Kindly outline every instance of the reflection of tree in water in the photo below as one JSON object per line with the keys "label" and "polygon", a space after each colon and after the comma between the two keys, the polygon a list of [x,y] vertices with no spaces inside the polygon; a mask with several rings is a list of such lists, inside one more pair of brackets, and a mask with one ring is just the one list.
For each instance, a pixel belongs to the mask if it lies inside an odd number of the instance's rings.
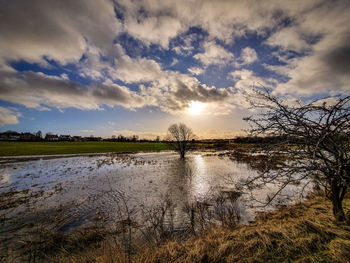
{"label": "reflection of tree in water", "polygon": [[170,166],[170,170],[168,173],[167,184],[166,182],[167,187],[165,195],[168,196],[174,205],[175,217],[174,219],[175,225],[183,225],[186,221],[186,216],[183,211],[186,205],[191,198],[190,188],[192,177],[192,170],[190,165],[190,161],[186,159],[178,158],[171,160]]}

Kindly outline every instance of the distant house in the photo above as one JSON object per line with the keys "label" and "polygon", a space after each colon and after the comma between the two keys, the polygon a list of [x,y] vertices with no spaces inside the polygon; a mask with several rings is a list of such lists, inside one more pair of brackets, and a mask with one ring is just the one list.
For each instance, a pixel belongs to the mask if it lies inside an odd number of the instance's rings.
{"label": "distant house", "polygon": [[23,141],[35,141],[37,140],[37,136],[31,133],[27,132],[23,133],[21,133],[20,136],[20,140]]}
{"label": "distant house", "polygon": [[70,135],[60,135],[59,138],[60,141],[71,141],[71,139],[72,139]]}
{"label": "distant house", "polygon": [[42,133],[39,129],[38,133],[37,131],[36,134],[35,134],[37,138],[41,140],[42,138]]}
{"label": "distant house", "polygon": [[45,137],[45,140],[48,141],[57,141],[59,140],[59,136],[54,134],[47,133]]}
{"label": "distant house", "polygon": [[82,137],[80,136],[73,136],[72,139],[74,141],[82,141]]}
{"label": "distant house", "polygon": [[17,141],[21,139],[21,134],[15,131],[7,131],[5,132],[0,134],[0,140],[5,141]]}
{"label": "distant house", "polygon": [[103,139],[100,137],[95,137],[92,135],[89,137],[84,137],[84,140],[89,141],[100,141]]}

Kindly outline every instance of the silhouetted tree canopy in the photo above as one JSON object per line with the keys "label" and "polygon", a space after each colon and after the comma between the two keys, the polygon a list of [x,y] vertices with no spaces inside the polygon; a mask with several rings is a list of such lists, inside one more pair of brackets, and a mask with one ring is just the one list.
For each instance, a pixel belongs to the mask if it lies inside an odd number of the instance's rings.
{"label": "silhouetted tree canopy", "polygon": [[279,141],[272,147],[265,148],[266,154],[272,154],[278,144],[278,150],[288,154],[289,160],[280,164],[277,170],[273,170],[268,167],[256,177],[250,179],[245,183],[251,188],[260,186],[264,184],[274,182],[279,185],[278,191],[273,195],[268,197],[267,204],[289,184],[303,184],[302,191],[310,184],[318,185],[325,190],[326,196],[332,201],[334,217],[339,221],[344,221],[345,217],[342,202],[350,183],[350,96],[324,98],[305,103],[298,101],[289,102],[272,95],[267,89],[262,90],[255,90],[248,100],[256,113],[245,119],[251,126],[250,133],[254,136],[277,136],[284,139]]}
{"label": "silhouetted tree canopy", "polygon": [[168,128],[167,141],[169,141],[171,145],[179,154],[181,158],[185,158],[186,153],[188,150],[189,144],[195,136],[191,128],[187,127],[185,124],[181,123],[177,124],[173,124]]}

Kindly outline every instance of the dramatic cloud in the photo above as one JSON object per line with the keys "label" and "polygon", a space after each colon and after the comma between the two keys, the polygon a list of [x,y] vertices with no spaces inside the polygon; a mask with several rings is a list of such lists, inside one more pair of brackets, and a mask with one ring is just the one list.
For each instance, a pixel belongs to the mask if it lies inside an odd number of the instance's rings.
{"label": "dramatic cloud", "polygon": [[151,82],[148,87],[142,86],[141,89],[141,93],[151,98],[154,98],[161,110],[171,113],[183,112],[183,111],[187,110],[192,101],[198,101],[206,103],[215,102],[219,102],[223,103],[229,99],[229,97],[233,95],[233,92],[229,89],[222,88],[218,90],[215,86],[210,87],[204,84],[201,84],[196,78],[183,74],[171,72],[167,72],[163,77]]}
{"label": "dramatic cloud", "polygon": [[0,104],[2,125],[18,122],[19,113],[8,108],[19,106],[23,116],[27,108],[40,110],[72,108],[84,110],[100,110],[101,114],[110,110],[106,105],[112,107],[116,105],[128,110],[148,111],[150,107],[156,112],[179,114],[185,113],[192,101],[199,101],[205,104],[204,115],[232,115],[246,106],[244,96],[252,86],[265,86],[284,96],[311,98],[321,95],[350,93],[350,29],[349,25],[350,2],[345,0],[326,1],[320,0],[261,1],[249,0],[242,1],[180,0],[175,1],[149,0],[130,1],[126,0],[90,0],[60,1],[20,0],[0,1]]}
{"label": "dramatic cloud", "polygon": [[72,107],[80,109],[101,109],[101,105],[105,104],[110,106],[117,105],[133,108],[142,107],[146,102],[142,97],[125,87],[114,84],[94,84],[88,87],[59,77],[49,76],[42,73],[25,72],[23,73],[0,73],[0,99],[14,103],[23,105],[29,108],[34,108],[42,110],[48,109],[44,106],[48,106],[62,108]]}
{"label": "dramatic cloud", "polygon": [[[126,83],[148,83],[141,86],[139,93],[146,105],[153,105],[158,106],[164,111],[174,113],[184,111],[188,107],[192,100],[196,100],[206,102],[224,100],[231,94],[224,89],[220,90],[214,87],[208,87],[204,84],[201,84],[196,78],[176,72],[163,70],[161,66],[154,60],[137,57],[132,58],[126,54],[124,49],[118,44],[116,46],[118,55],[115,59],[113,68],[107,61],[99,62],[95,55],[91,55],[91,61],[88,57],[81,69],[84,75],[89,76],[95,80],[101,77],[97,72],[103,72],[105,77],[116,80],[120,80]],[[97,88],[93,94],[100,95]],[[97,68],[100,70],[95,73],[93,68]],[[104,101],[108,100],[108,96],[105,96]],[[129,104],[122,104],[127,106]]]}
{"label": "dramatic cloud", "polygon": [[[346,1],[336,1],[324,3],[306,13],[295,15],[293,24],[287,28],[283,28],[270,38],[267,42],[268,44],[281,46],[277,57],[286,64],[279,66],[270,66],[276,72],[289,79],[288,81],[277,86],[277,91],[281,93],[296,93],[307,95],[322,93],[336,93],[350,90],[350,83],[349,70],[350,66],[349,51],[350,29],[348,25],[348,20],[350,8],[350,3]],[[302,56],[291,56],[291,51],[302,52]]]}
{"label": "dramatic cloud", "polygon": [[148,87],[140,86],[140,92],[134,92],[126,87],[111,83],[93,84],[89,86],[85,86],[60,77],[46,75],[42,73],[26,72],[22,73],[0,73],[0,99],[14,103],[41,110],[47,110],[47,106],[59,108],[61,109],[71,107],[82,109],[101,109],[102,104],[110,106],[119,105],[128,108],[137,108],[149,105],[159,106],[162,110],[173,113],[187,109],[192,100],[207,102],[224,101],[232,94],[226,89],[218,89],[201,84],[197,79],[186,75],[176,73],[166,72],[158,79],[152,81]]}
{"label": "dramatic cloud", "polygon": [[[213,1],[209,0],[199,1],[189,1],[185,0],[171,1],[154,0],[154,1],[143,0],[134,2],[126,0],[122,1],[118,1],[118,5],[123,11],[125,28],[132,28],[127,31],[132,35],[142,39],[147,42],[153,39],[153,43],[161,43],[163,40],[162,46],[165,47],[171,37],[175,36],[177,32],[182,32],[192,26],[199,26],[209,33],[210,38],[215,38],[226,42],[230,42],[236,38],[246,35],[247,32],[257,32],[262,35],[267,29],[272,28],[280,23],[285,18],[289,16],[293,16],[306,10],[315,5],[315,1],[281,1],[272,1],[266,2],[250,0],[244,1]],[[164,27],[162,20],[167,13],[166,19],[175,18],[178,23],[171,20],[168,30],[162,30]],[[149,28],[153,29],[155,36],[149,36],[142,32],[152,33]],[[146,16],[146,22],[142,23],[142,16]],[[137,23],[136,30],[134,24]]]}
{"label": "dramatic cloud", "polygon": [[0,34],[2,39],[0,43],[0,63],[4,65],[6,61],[15,60],[24,60],[37,63],[46,64],[45,58],[51,60],[55,60],[60,63],[65,64],[71,62],[77,62],[83,54],[88,44],[87,41],[105,50],[110,50],[113,45],[113,40],[120,30],[120,24],[115,16],[113,4],[111,1],[105,0],[98,1],[90,0],[85,1],[81,0],[73,1],[66,0],[56,1],[49,0],[45,1],[36,0],[30,1],[15,0],[11,1],[1,1],[0,16]]}
{"label": "dramatic cloud", "polygon": [[19,123],[18,119],[21,115],[20,113],[12,109],[5,108],[0,106],[0,126],[3,126],[9,124],[17,124]]}

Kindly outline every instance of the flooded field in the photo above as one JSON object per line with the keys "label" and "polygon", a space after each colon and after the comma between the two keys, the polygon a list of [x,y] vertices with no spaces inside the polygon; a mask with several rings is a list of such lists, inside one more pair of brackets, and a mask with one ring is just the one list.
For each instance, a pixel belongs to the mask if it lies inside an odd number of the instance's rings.
{"label": "flooded field", "polygon": [[[174,228],[181,229],[190,222],[189,204],[198,203],[210,206],[217,196],[223,193],[231,193],[237,191],[236,186],[242,180],[257,173],[248,164],[231,160],[225,153],[211,152],[191,152],[185,160],[181,160],[176,153],[170,152],[154,153],[123,154],[88,156],[76,156],[65,158],[56,158],[21,161],[2,161],[0,171],[0,210],[1,240],[2,244],[9,244],[14,241],[18,242],[38,226],[62,232],[98,224],[106,226],[113,224],[127,214],[137,221],[144,221],[145,211],[149,212],[156,207],[161,207],[163,203],[171,204],[171,220]],[[256,202],[251,200],[249,193],[243,193],[235,203],[240,223],[246,223],[254,218],[256,212],[261,211]],[[267,194],[276,189],[271,185],[255,191],[254,196],[263,200]],[[296,188],[291,186],[282,193],[293,196]],[[283,201],[276,199],[277,203]]]}

